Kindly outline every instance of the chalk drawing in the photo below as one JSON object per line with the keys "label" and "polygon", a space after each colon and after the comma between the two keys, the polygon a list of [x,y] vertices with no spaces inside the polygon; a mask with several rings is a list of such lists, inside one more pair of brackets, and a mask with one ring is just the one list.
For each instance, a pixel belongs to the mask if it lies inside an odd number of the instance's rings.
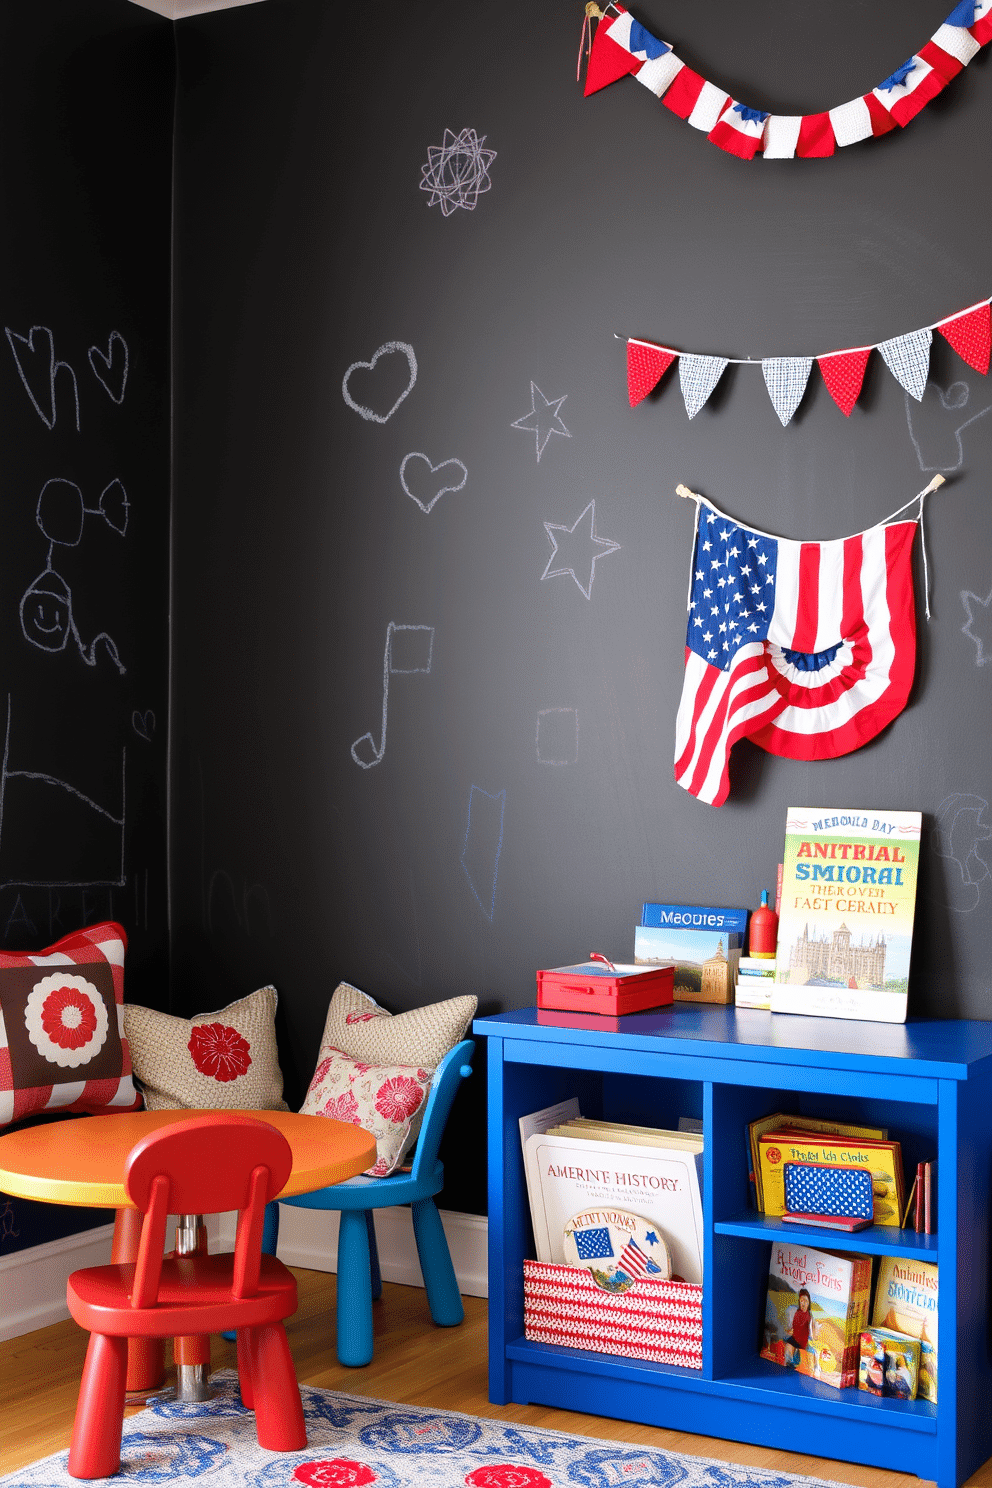
{"label": "chalk drawing", "polygon": [[141,738],[150,742],[156,726],[156,716],[152,710],[148,710],[143,713],[135,710],[132,715],[132,725],[136,734]]}
{"label": "chalk drawing", "polygon": [[493,921],[499,862],[502,847],[506,789],[492,794],[473,784],[470,791],[466,832],[460,860],[474,897],[488,920]]}
{"label": "chalk drawing", "polygon": [[[49,773],[12,767],[12,698],[8,694],[6,730],[0,780],[0,887],[68,887],[125,886],[126,749],[120,748],[120,812],[99,803],[68,782]],[[72,741],[87,737],[78,719],[73,721]]]}
{"label": "chalk drawing", "polygon": [[54,428],[57,416],[56,385],[57,374],[61,371],[67,372],[72,382],[75,413],[75,428],[80,430],[80,413],[78,387],[75,374],[70,364],[56,359],[53,333],[48,327],[33,326],[26,337],[5,326],[5,332],[22,382],[32,404],[49,430]]}
{"label": "chalk drawing", "polygon": [[961,627],[962,632],[976,645],[976,666],[982,666],[992,661],[992,592],[984,599],[968,591],[961,591],[961,599],[967,618],[965,625]]}
{"label": "chalk drawing", "polygon": [[950,900],[949,907],[960,913],[969,913],[978,907],[981,895],[981,885],[992,876],[992,872],[979,845],[992,839],[992,828],[984,819],[989,802],[976,795],[959,793],[948,796],[937,809],[936,824],[931,832],[931,844],[934,852],[954,864],[957,871],[949,883]]}
{"label": "chalk drawing", "polygon": [[[417,380],[418,368],[415,352],[410,344],[399,341],[392,341],[384,344],[377,350],[370,361],[356,361],[349,366],[344,375],[342,386],[344,401],[364,419],[383,424],[393,415],[412,390]],[[359,402],[353,397],[350,388],[351,377],[357,372],[373,373],[381,359],[401,355],[407,361],[407,384],[385,414],[378,412],[372,407]],[[378,380],[388,386],[388,378],[384,375],[393,371],[392,364],[386,362]]]}
{"label": "chalk drawing", "polygon": [[964,417],[964,411],[969,407],[971,395],[969,384],[962,380],[951,384],[946,390],[932,382],[928,383],[923,399],[919,404],[906,393],[905,398],[907,425],[921,471],[926,472],[938,471],[947,472],[960,469],[964,462],[964,446],[962,435],[967,428],[989,413],[992,403]]}
{"label": "chalk drawing", "polygon": [[578,714],[576,708],[561,707],[540,710],[537,715],[536,738],[536,756],[539,763],[558,766],[576,763],[578,755]]}
{"label": "chalk drawing", "polygon": [[431,672],[434,628],[429,626],[388,623],[386,634],[383,664],[383,694],[380,741],[377,746],[370,731],[351,744],[351,755],[356,764],[367,770],[381,762],[386,746],[389,676]]}
{"label": "chalk drawing", "polygon": [[421,190],[429,193],[428,206],[439,205],[445,218],[457,209],[474,210],[480,195],[492,189],[488,169],[496,155],[495,151],[483,148],[486,136],[479,136],[474,129],[464,127],[458,135],[446,128],[441,146],[428,146],[428,162],[422,166]]}
{"label": "chalk drawing", "polygon": [[15,1221],[15,1212],[12,1201],[8,1198],[4,1200],[3,1204],[0,1208],[0,1244],[12,1239],[19,1238],[20,1231],[14,1227]]}
{"label": "chalk drawing", "polygon": [[126,342],[120,333],[113,329],[110,334],[107,353],[96,346],[91,346],[88,350],[88,359],[93,372],[114,403],[120,405],[123,400],[129,368],[128,350]]}
{"label": "chalk drawing", "polygon": [[[597,560],[620,549],[619,543],[595,535],[595,500],[592,500],[571,527],[547,522],[543,524],[552,545],[552,551],[541,579],[555,576],[570,575],[586,598],[590,599]],[[587,572],[588,580],[583,582]]]}
{"label": "chalk drawing", "polygon": [[555,399],[548,400],[532,380],[530,384],[532,404],[531,410],[512,423],[511,427],[535,432],[536,457],[539,462],[552,433],[571,438],[570,433],[560,416],[560,409],[568,394]]}
{"label": "chalk drawing", "polygon": [[404,491],[424,513],[429,513],[443,494],[459,492],[465,485],[468,477],[467,467],[459,459],[451,458],[434,465],[426,454],[411,451],[404,458],[400,467],[400,481]]}

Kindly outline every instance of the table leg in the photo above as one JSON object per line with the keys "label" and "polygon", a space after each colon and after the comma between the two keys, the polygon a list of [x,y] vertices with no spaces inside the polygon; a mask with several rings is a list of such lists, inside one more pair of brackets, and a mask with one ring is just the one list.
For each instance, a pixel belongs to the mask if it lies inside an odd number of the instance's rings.
{"label": "table leg", "polygon": [[[128,1358],[126,1384],[126,1397],[128,1405],[142,1403],[161,1386],[165,1375],[164,1354],[164,1339],[132,1338],[128,1340]],[[123,1207],[116,1212],[111,1259],[113,1264],[125,1264],[136,1260],[143,1216],[139,1210]]]}
{"label": "table leg", "polygon": [[[176,1399],[185,1402],[203,1401],[211,1397],[208,1381],[210,1361],[210,1335],[192,1335],[175,1338],[173,1345],[176,1368]],[[177,1228],[175,1254],[180,1255],[207,1254],[207,1234],[201,1215],[180,1215]]]}

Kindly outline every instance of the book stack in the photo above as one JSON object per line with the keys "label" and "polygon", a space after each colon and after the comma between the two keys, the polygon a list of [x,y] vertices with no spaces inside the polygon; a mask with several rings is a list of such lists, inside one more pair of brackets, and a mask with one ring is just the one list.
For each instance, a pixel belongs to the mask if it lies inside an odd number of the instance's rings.
{"label": "book stack", "polygon": [[735,908],[653,903],[643,904],[641,924],[635,927],[635,965],[674,963],[674,1001],[733,1004],[737,970],[746,934],[748,910]]}
{"label": "book stack", "polygon": [[938,1264],[905,1257],[882,1256],[879,1261],[872,1318],[872,1325],[919,1341],[918,1396],[935,1404],[937,1400],[938,1312]]}
{"label": "book stack", "polygon": [[[808,1117],[777,1112],[757,1119],[749,1123],[746,1130],[749,1166],[749,1179],[754,1207],[760,1212],[784,1214],[790,1211],[784,1201],[784,1171],[780,1178],[782,1205],[777,1211],[766,1208],[764,1170],[761,1160],[761,1143],[767,1136],[785,1134],[790,1138],[809,1133],[811,1137],[826,1136],[885,1142],[888,1134],[886,1129],[859,1124],[844,1123],[825,1118]],[[778,1164],[781,1164],[781,1147],[778,1151]],[[790,1162],[803,1161],[792,1156]],[[856,1168],[865,1165],[853,1164]]]}
{"label": "book stack", "polygon": [[910,1225],[916,1233],[932,1234],[936,1232],[936,1160],[917,1163],[917,1168],[902,1217],[902,1228]]}
{"label": "book stack", "polygon": [[838,1389],[854,1386],[858,1379],[861,1333],[868,1319],[871,1278],[871,1257],[853,1254],[838,1254],[783,1242],[772,1245],[761,1356]]}
{"label": "book stack", "polygon": [[[831,1211],[839,1217],[865,1217],[875,1224],[900,1227],[904,1204],[901,1150],[899,1142],[853,1135],[800,1131],[787,1125],[760,1136],[758,1143],[758,1162],[766,1215],[781,1216],[797,1210],[786,1201],[786,1176],[793,1178],[796,1191],[830,1193],[836,1196]],[[868,1212],[853,1201],[856,1189],[867,1191]],[[836,1197],[847,1191],[854,1206],[847,1210],[837,1206]],[[825,1206],[817,1217],[830,1219],[831,1206]],[[795,1170],[807,1168],[806,1183],[795,1181],[804,1176]]]}

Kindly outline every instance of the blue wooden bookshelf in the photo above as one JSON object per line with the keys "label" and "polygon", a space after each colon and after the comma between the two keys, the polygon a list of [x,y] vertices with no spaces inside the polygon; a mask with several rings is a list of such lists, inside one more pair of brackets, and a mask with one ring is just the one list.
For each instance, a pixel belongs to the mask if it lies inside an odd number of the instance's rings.
{"label": "blue wooden bookshelf", "polygon": [[[678,1003],[671,1009],[628,1016],[621,1032],[544,1022],[534,1007],[480,1019],[473,1026],[488,1045],[490,1397],[492,1401],[543,1404],[903,1471],[956,1488],[992,1456],[989,1276],[992,1179],[992,1023],[949,1019],[883,1025]],[[524,1337],[522,1261],[534,1253],[518,1126],[519,1116],[575,1095],[585,1116],[672,1127],[685,1114],[702,1119],[705,1145],[703,1368],[698,1371],[531,1342]],[[761,1359],[758,1353],[771,1243],[788,1230],[790,1240],[819,1248],[938,1261],[940,1270],[938,1403],[881,1399],[855,1389],[837,1391]],[[939,1158],[937,1233],[928,1236],[881,1225],[851,1235],[784,1225],[749,1208],[744,1132],[748,1121],[777,1110],[885,1125],[901,1142],[907,1175],[921,1159]]]}

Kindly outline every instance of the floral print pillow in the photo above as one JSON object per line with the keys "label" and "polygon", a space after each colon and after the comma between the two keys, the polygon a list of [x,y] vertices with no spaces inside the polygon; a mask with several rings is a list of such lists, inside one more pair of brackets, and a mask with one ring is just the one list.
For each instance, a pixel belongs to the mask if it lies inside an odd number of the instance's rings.
{"label": "floral print pillow", "polygon": [[329,1045],[322,1045],[319,1061],[301,1110],[302,1114],[321,1115],[358,1126],[376,1138],[377,1158],[373,1167],[366,1171],[369,1176],[384,1177],[394,1172],[417,1139],[433,1072],[414,1065],[372,1065],[353,1059]]}

